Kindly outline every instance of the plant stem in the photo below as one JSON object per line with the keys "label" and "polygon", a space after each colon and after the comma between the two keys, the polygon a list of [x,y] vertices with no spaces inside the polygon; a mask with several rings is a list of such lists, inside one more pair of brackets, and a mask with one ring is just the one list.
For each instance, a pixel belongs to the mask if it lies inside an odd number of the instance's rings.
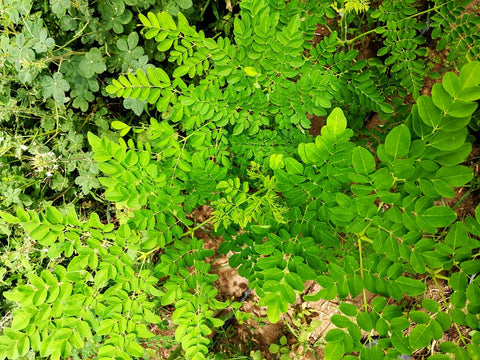
{"label": "plant stem", "polygon": [[354,38],[347,41],[347,45],[349,45],[353,43],[357,40],[367,35],[376,31],[376,29],[381,28],[386,28],[384,27],[377,27],[379,28],[372,29],[366,32],[359,35]]}
{"label": "plant stem", "polygon": [[171,353],[167,360],[172,360],[177,358],[177,357],[180,353],[182,348],[181,345],[178,345],[176,349]]}
{"label": "plant stem", "polygon": [[99,105],[98,102],[97,102],[92,110],[85,119],[81,126],[80,127],[78,131],[79,133],[83,128],[88,122],[93,115],[97,110]]}
{"label": "plant stem", "polygon": [[[362,239],[360,235],[359,237],[358,235],[357,240],[359,251],[360,273],[360,275],[363,281],[363,274],[364,276],[363,269],[363,258]],[[365,311],[368,311],[368,305],[367,300],[365,287],[363,287],[362,291],[363,295],[363,299],[364,303]]]}
{"label": "plant stem", "polygon": [[202,9],[201,14],[200,12],[200,17],[203,21],[203,18],[207,8],[208,8],[209,5],[211,0],[207,0],[206,4],[205,5]]}
{"label": "plant stem", "polygon": [[457,202],[452,208],[452,210],[454,210],[458,208],[461,204],[468,196],[472,191],[471,187]]}
{"label": "plant stem", "polygon": [[[378,29],[385,29],[386,31],[387,27],[385,26],[381,26],[374,29],[372,29],[355,37],[354,38],[347,41],[345,36],[345,38],[346,44],[349,45],[361,38],[376,31]],[[425,10],[421,12],[416,13],[405,18],[406,19],[413,18],[429,12],[434,11],[442,7],[446,4],[446,2],[429,9]]]}
{"label": "plant stem", "polygon": [[72,182],[71,182],[69,186],[61,193],[53,198],[54,199],[48,198],[46,199],[49,200],[51,199],[52,202],[54,202],[60,198],[61,197],[65,195],[72,187],[75,183],[74,181]]}

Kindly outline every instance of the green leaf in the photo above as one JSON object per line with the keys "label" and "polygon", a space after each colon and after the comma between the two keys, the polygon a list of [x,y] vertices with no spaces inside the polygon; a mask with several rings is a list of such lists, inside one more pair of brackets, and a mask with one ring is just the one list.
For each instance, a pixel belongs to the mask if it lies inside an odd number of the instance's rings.
{"label": "green leaf", "polygon": [[418,251],[412,251],[410,255],[410,262],[412,267],[417,273],[422,274],[426,272],[426,266],[424,261],[422,255],[417,252]]}
{"label": "green leaf", "polygon": [[475,260],[471,260],[463,261],[460,266],[460,267],[465,273],[469,275],[473,275],[479,273],[480,271],[480,260],[476,259]]}
{"label": "green leaf", "polygon": [[20,221],[19,218],[16,217],[12,215],[11,214],[4,211],[0,211],[0,218],[1,218],[8,223],[17,223],[17,225]]}
{"label": "green leaf", "polygon": [[473,179],[473,171],[471,168],[461,165],[456,165],[452,166],[446,166],[442,167],[436,172],[435,177],[444,181],[451,186],[455,187],[459,187],[464,185]]}
{"label": "green leaf", "polygon": [[83,340],[77,331],[73,331],[72,334],[69,339],[70,343],[77,349],[83,349],[85,345],[84,341]]}
{"label": "green leaf", "polygon": [[429,145],[430,145],[439,150],[448,151],[453,151],[460,148],[465,142],[468,132],[467,128],[463,128],[457,131],[450,131],[440,130],[433,134],[429,141]]}
{"label": "green leaf", "polygon": [[67,267],[67,271],[71,272],[74,271],[84,270],[85,268],[88,264],[89,256],[87,255],[77,255],[77,256],[73,258],[70,262]]}
{"label": "green leaf", "polygon": [[432,180],[432,183],[436,192],[441,196],[445,198],[454,198],[455,196],[455,192],[453,188],[445,181],[441,179],[436,179]]}
{"label": "green leaf", "polygon": [[357,311],[358,311],[356,306],[352,304],[342,302],[339,306],[340,311],[342,311],[345,315],[349,316],[353,316],[352,317],[357,315]]}
{"label": "green leaf", "polygon": [[408,154],[411,142],[411,135],[409,130],[407,126],[403,124],[392,129],[385,139],[385,150],[387,154],[391,156],[395,159],[404,156]]}
{"label": "green leaf", "polygon": [[468,88],[462,90],[458,96],[459,99],[465,101],[471,102],[480,99],[480,86],[477,86]]}
{"label": "green leaf", "polygon": [[178,78],[183,76],[187,74],[189,70],[189,67],[185,65],[181,65],[181,66],[176,67],[172,75],[174,78]]}
{"label": "green leaf", "polygon": [[350,326],[351,326],[352,322],[350,319],[345,316],[339,314],[335,314],[330,317],[330,321],[336,326],[340,328],[346,328]]}
{"label": "green leaf", "polygon": [[171,85],[171,81],[169,77],[165,71],[163,69],[159,68],[149,67],[147,71],[149,80],[151,81],[154,86],[162,88],[166,87]]}
{"label": "green leaf", "polygon": [[52,11],[57,17],[58,18],[60,18],[65,15],[67,9],[71,8],[71,4],[69,0],[49,0]]}
{"label": "green leaf", "polygon": [[129,341],[128,345],[126,347],[128,354],[136,357],[140,357],[144,355],[145,351],[145,349],[139,344],[133,341]]}
{"label": "green leaf", "polygon": [[411,354],[412,351],[409,343],[408,338],[404,337],[401,333],[397,332],[393,332],[391,336],[391,340],[392,344],[395,348],[397,350],[401,353],[406,354]]}
{"label": "green leaf", "polygon": [[74,206],[70,206],[67,213],[67,218],[68,224],[70,224],[72,226],[81,226],[81,222],[79,220],[75,210]]}
{"label": "green leaf", "polygon": [[118,130],[122,130],[129,127],[128,125],[123,122],[115,120],[116,121],[112,121],[111,125],[113,129]]}
{"label": "green leaf", "polygon": [[24,337],[18,340],[17,345],[17,350],[20,357],[22,357],[26,356],[30,349],[30,340],[28,336],[24,336]]}
{"label": "green leaf", "polygon": [[442,119],[442,111],[437,107],[435,105],[432,99],[426,95],[422,95],[417,99],[418,111],[419,114],[424,123],[427,125],[435,128],[439,125]]}
{"label": "green leaf", "polygon": [[99,359],[105,358],[110,359],[112,358],[111,354],[115,353],[115,348],[113,345],[105,344],[107,345],[102,345],[98,351],[98,353],[97,355]]}
{"label": "green leaf", "polygon": [[444,334],[444,332],[439,322],[438,322],[434,319],[433,318],[428,326],[432,335],[432,337],[434,340],[438,340],[442,338]]}
{"label": "green leaf", "polygon": [[455,222],[451,227],[448,232],[447,236],[445,238],[445,243],[453,249],[455,249],[464,245],[464,244],[468,243],[468,234],[467,230],[465,226],[462,222]]}
{"label": "green leaf", "polygon": [[441,311],[437,314],[436,319],[436,321],[440,324],[443,330],[445,331],[449,329],[451,325],[451,321],[450,317],[446,312],[442,311]]}
{"label": "green leaf", "polygon": [[279,265],[279,261],[278,257],[272,256],[268,256],[270,257],[265,257],[258,259],[257,263],[256,264],[258,267],[264,270],[266,269],[275,268]]}
{"label": "green leaf", "polygon": [[454,222],[458,215],[453,210],[448,207],[444,206],[435,206],[428,209],[422,214],[418,215],[421,219],[430,225],[436,227],[444,227],[449,225]]}
{"label": "green leaf", "polygon": [[[150,338],[156,336],[150,332],[145,324],[137,324],[135,327],[135,332],[139,338]],[[221,322],[220,326],[223,325],[223,321],[219,319],[215,319],[218,320],[222,321]],[[160,322],[161,321],[160,318],[157,316],[159,319],[156,321]]]}
{"label": "green leaf", "polygon": [[297,263],[297,271],[301,276],[301,278],[307,280],[311,280],[315,278],[316,276],[316,274],[314,270],[308,265],[303,263],[299,263],[298,265]]}
{"label": "green leaf", "polygon": [[[174,40],[175,39],[166,38],[158,43],[157,46],[157,50],[161,52],[165,52],[169,50],[173,44]],[[152,36],[155,36],[157,32],[157,30],[156,29],[152,29],[146,35],[146,37],[154,35]]]}
{"label": "green leaf", "polygon": [[480,288],[479,286],[475,281],[467,286],[466,293],[467,298],[471,306],[480,306]]}
{"label": "green leaf", "polygon": [[344,343],[342,342],[328,342],[325,347],[325,355],[324,360],[341,360],[344,354]]}
{"label": "green leaf", "polygon": [[99,49],[94,47],[90,49],[88,53],[83,56],[82,59],[78,65],[78,73],[82,76],[88,79],[93,77],[97,74],[100,74],[106,71],[107,69],[105,62],[104,62],[102,54]]}
{"label": "green leaf", "polygon": [[46,75],[41,78],[40,84],[42,88],[42,94],[45,99],[52,97],[56,101],[62,104],[66,103],[69,100],[66,96],[66,91],[70,90],[70,85],[67,80],[64,79],[64,75],[60,72],[56,72],[51,76]]}
{"label": "green leaf", "polygon": [[373,155],[368,150],[362,147],[357,147],[353,150],[352,157],[352,163],[354,168],[356,172],[363,175],[367,175],[373,172],[375,169],[376,164]]}
{"label": "green leaf", "polygon": [[357,316],[357,322],[358,324],[363,330],[368,332],[373,329],[373,323],[372,318],[371,318],[369,313],[365,312],[360,312]]}
{"label": "green leaf", "polygon": [[110,333],[113,327],[117,322],[116,320],[110,319],[106,319],[101,321],[98,330],[95,332],[99,335],[106,335]]}
{"label": "green leaf", "polygon": [[168,30],[177,30],[176,24],[175,23],[172,17],[168,12],[164,11],[163,11],[157,15],[157,16],[160,26]]}
{"label": "green leaf", "polygon": [[447,166],[457,165],[465,160],[472,149],[472,145],[469,143],[464,143],[460,148],[452,152],[442,152],[438,155],[437,155],[435,159],[439,164]]}
{"label": "green leaf", "polygon": [[425,309],[426,310],[432,313],[434,313],[438,312],[439,308],[439,303],[436,301],[432,299],[423,299],[422,301],[422,305]]}
{"label": "green leaf", "polygon": [[452,97],[456,98],[462,89],[462,84],[461,86],[460,80],[457,75],[456,75],[452,72],[447,72],[444,76],[442,80],[442,84],[445,89]]}
{"label": "green leaf", "polygon": [[174,0],[177,5],[182,9],[190,9],[193,5],[192,0]]}
{"label": "green leaf", "polygon": [[286,157],[284,160],[287,172],[291,175],[302,175],[304,171],[303,165],[298,162],[298,161],[290,157]]}
{"label": "green leaf", "polygon": [[277,302],[274,303],[269,305],[267,309],[267,316],[269,320],[271,323],[275,323],[279,321],[281,312]]}
{"label": "green leaf", "polygon": [[304,289],[304,283],[301,278],[297,273],[290,272],[286,274],[285,279],[290,286],[294,289],[298,291],[303,291]]}
{"label": "green leaf", "polygon": [[478,106],[479,105],[475,102],[466,101],[462,100],[455,100],[450,107],[447,112],[447,114],[453,117],[458,118],[469,117],[474,113]]}
{"label": "green leaf", "polygon": [[50,206],[48,206],[47,208],[46,206],[45,214],[48,221],[53,224],[59,224],[63,223],[63,216],[59,210],[54,207]]}
{"label": "green leaf", "polygon": [[241,134],[244,130],[244,123],[242,122],[237,122],[234,127],[232,133],[233,136],[236,136]]}
{"label": "green leaf", "polygon": [[378,312],[381,312],[385,307],[387,303],[387,299],[384,297],[380,296],[373,298],[371,305],[374,310]]}
{"label": "green leaf", "polygon": [[24,329],[28,326],[30,322],[31,316],[29,313],[23,312],[18,312],[20,313],[16,313],[13,317],[13,320],[11,326],[12,330],[20,330]]}
{"label": "green leaf", "polygon": [[426,288],[425,283],[424,285],[421,281],[414,279],[408,278],[402,275],[403,276],[398,277],[395,281],[402,291],[406,294],[410,296],[417,296],[425,292]]}
{"label": "green leaf", "polygon": [[480,84],[480,62],[476,61],[473,61],[463,66],[463,67],[460,72],[460,82],[462,85],[463,89],[478,85]]}
{"label": "green leaf", "polygon": [[[472,360],[472,359],[467,352],[463,347],[457,347],[455,350],[455,360]],[[475,360],[477,360],[476,358]]]}
{"label": "green leaf", "polygon": [[275,170],[280,169],[284,167],[284,160],[283,162],[284,157],[283,154],[272,154],[269,159],[269,167],[273,170]]}
{"label": "green leaf", "polygon": [[412,321],[418,324],[425,324],[429,323],[431,319],[429,315],[426,313],[422,311],[410,311],[409,316]]}
{"label": "green leaf", "polygon": [[282,283],[284,284],[278,284],[278,290],[282,299],[284,303],[293,304],[296,300],[296,294],[292,287],[287,283]]}
{"label": "green leaf", "polygon": [[452,342],[448,341],[446,341],[439,344],[440,351],[449,353],[453,353],[455,350],[457,346]]}
{"label": "green leaf", "polygon": [[248,66],[244,68],[244,70],[247,76],[253,77],[254,76],[260,75],[254,67]]}
{"label": "green leaf", "polygon": [[451,105],[453,101],[453,99],[450,95],[440,83],[435,83],[432,88],[432,99],[434,104],[440,109],[445,112]]}
{"label": "green leaf", "polygon": [[347,125],[347,121],[342,110],[339,108],[334,108],[330,115],[328,116],[327,121],[327,126],[331,129],[333,134],[335,135],[339,135],[340,134],[345,130]]}
{"label": "green leaf", "polygon": [[466,127],[469,123],[471,119],[471,117],[469,116],[461,118],[457,117],[454,117],[447,115],[445,116],[444,116],[441,123],[440,122],[440,127],[442,130],[449,131],[458,131]]}
{"label": "green leaf", "polygon": [[432,339],[432,335],[430,330],[426,325],[422,324],[420,324],[411,330],[409,337],[409,341],[410,345],[413,349],[420,349],[428,346],[430,343]]}
{"label": "green leaf", "polygon": [[78,321],[76,324],[76,328],[78,332],[80,335],[88,340],[92,339],[93,336],[91,332],[91,329],[87,322],[83,321]]}
{"label": "green leaf", "polygon": [[270,344],[269,348],[269,352],[273,354],[277,354],[278,353],[280,349],[280,345],[276,344]]}

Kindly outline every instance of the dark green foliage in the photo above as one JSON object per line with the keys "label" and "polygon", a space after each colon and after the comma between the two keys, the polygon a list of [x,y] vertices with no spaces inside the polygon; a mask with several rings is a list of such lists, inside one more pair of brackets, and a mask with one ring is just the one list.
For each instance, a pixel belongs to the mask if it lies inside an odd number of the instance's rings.
{"label": "dark green foliage", "polygon": [[476,58],[480,52],[478,41],[480,36],[478,28],[479,20],[478,16],[471,14],[465,14],[465,8],[472,2],[467,0],[461,1],[435,1],[435,7],[440,9],[431,17],[432,34],[432,38],[438,39],[436,49],[441,50],[448,49],[447,61],[453,61],[459,59],[472,60]]}
{"label": "dark green foliage", "polygon": [[390,72],[393,79],[406,89],[407,93],[413,93],[414,97],[417,97],[423,86],[423,81],[426,74],[425,65],[425,61],[419,57],[425,57],[428,52],[427,48],[421,47],[425,42],[425,37],[418,34],[425,28],[426,24],[419,23],[416,18],[410,16],[417,14],[416,4],[416,0],[396,1],[390,1],[387,0],[371,15],[387,25],[378,31],[384,38],[384,46],[379,50],[377,55],[381,57],[385,56],[384,64],[390,67]]}
{"label": "dark green foliage", "polygon": [[[121,0],[92,2],[81,0],[73,2],[62,0],[5,0],[0,6],[0,66],[1,70],[0,111],[2,122],[0,126],[1,149],[0,156],[2,183],[1,187],[0,208],[5,209],[17,205],[40,207],[43,201],[62,199],[72,201],[78,192],[84,196],[100,186],[97,180],[98,170],[91,162],[91,154],[86,147],[85,133],[90,129],[101,135],[114,136],[108,129],[109,111],[115,107],[112,103],[107,108],[101,88],[106,78],[138,68],[144,68],[150,59],[163,60],[162,56],[152,44],[141,39],[135,30],[138,13],[152,9],[167,9],[175,14],[180,10],[190,12],[194,11],[192,1]],[[143,104],[128,99],[124,105],[139,114],[143,112]],[[202,6],[202,1],[195,6]]]}

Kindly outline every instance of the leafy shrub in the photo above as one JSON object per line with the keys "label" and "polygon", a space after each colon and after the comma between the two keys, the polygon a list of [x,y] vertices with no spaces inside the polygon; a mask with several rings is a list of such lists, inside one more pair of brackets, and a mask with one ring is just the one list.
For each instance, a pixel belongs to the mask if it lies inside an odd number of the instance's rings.
{"label": "leafy shrub", "polygon": [[[22,0],[5,0],[0,6],[0,63],[2,84],[0,88],[0,111],[2,122],[0,130],[2,174],[2,196],[0,200],[0,207],[4,209],[19,205],[39,207],[42,201],[66,197],[70,202],[79,191],[84,195],[100,186],[97,180],[98,170],[91,160],[91,155],[86,148],[85,134],[89,129],[106,136],[110,117],[101,89],[105,79],[113,75],[144,67],[150,59],[162,60],[162,56],[151,43],[143,42],[135,31],[136,21],[134,15],[141,11],[167,9],[173,14],[180,10],[193,13],[193,3],[189,0],[173,0],[169,1],[143,0],[86,1],[44,0],[40,1]],[[139,114],[144,110],[142,104],[128,99],[124,105]],[[49,166],[37,166],[36,158],[46,156]],[[197,6],[202,6],[203,2],[197,2]]]}
{"label": "leafy shrub", "polygon": [[[16,215],[0,212],[3,221],[22,225],[39,250],[45,251],[51,262],[38,274],[28,274],[28,284],[20,283],[4,296],[20,306],[14,310],[12,323],[0,337],[0,358],[24,357],[31,349],[44,357],[61,358],[77,355],[84,347],[93,348],[100,359],[144,357],[143,339],[151,337],[148,325],[161,322],[154,307],[173,305],[172,322],[176,325],[175,338],[189,360],[208,357],[211,330],[224,325],[214,314],[235,304],[217,301],[208,257],[213,255],[194,234],[200,227],[224,238],[218,252],[230,255],[229,265],[247,278],[272,322],[277,322],[302,291],[306,280],[315,280],[322,288],[317,294],[304,296],[304,301],[339,298],[341,312],[330,319],[337,327],[326,334],[326,359],[355,358],[394,358],[429,346],[453,327],[460,337],[460,343],[441,342],[436,358],[465,357],[480,353],[478,260],[474,252],[478,247],[480,207],[475,216],[458,220],[455,212],[440,201],[455,196],[454,188],[472,181],[473,171],[462,164],[472,148],[467,128],[480,98],[480,62],[466,62],[458,75],[448,72],[432,90],[432,96],[418,96],[407,117],[398,113],[399,124],[388,130],[375,152],[358,145],[346,117],[357,128],[367,112],[393,113],[385,97],[387,90],[374,85],[386,70],[377,71],[367,60],[356,60],[358,51],[347,49],[334,31],[315,46],[311,43],[317,23],[331,12],[324,3],[243,0],[240,15],[234,22],[234,41],[222,37],[210,38],[190,25],[181,12],[175,21],[168,12],[140,14],[144,37],[152,39],[173,66],[165,69],[147,65],[120,77],[105,88],[108,93],[149,103],[161,118],[139,126],[116,120],[111,125],[121,133],[118,139],[87,134],[97,168],[105,175],[96,179],[105,187],[105,199],[116,205],[120,224],[103,223],[95,212],[85,221],[79,220],[75,208],[60,209],[50,206],[41,211],[17,209]],[[401,300],[405,295],[422,299],[427,279],[446,279],[454,293],[440,304],[429,299],[420,300],[423,309],[406,312],[386,299]],[[329,115],[320,135],[313,139],[308,133],[308,115]],[[214,207],[213,217],[198,225],[187,214],[205,203]],[[368,348],[363,346],[362,331],[378,333],[380,340]],[[363,294],[364,304],[359,310],[343,300]],[[409,93],[419,89],[414,82],[404,85]],[[366,291],[379,295],[369,304],[366,299]],[[460,325],[471,329],[468,338],[459,329]],[[439,13],[448,7],[438,6],[430,11]],[[415,77],[426,72],[409,72]],[[131,140],[122,138],[133,132]]]}
{"label": "leafy shrub", "polygon": [[[191,14],[196,21],[201,19],[189,0],[158,1],[154,0],[75,1],[55,0],[7,0],[0,3],[0,118],[0,209],[5,210],[19,206],[37,209],[56,203],[75,203],[79,208],[93,202],[98,207],[103,207],[101,198],[97,196],[99,171],[88,148],[86,134],[90,130],[101,136],[119,137],[108,129],[112,116],[128,121],[132,116],[110,101],[107,105],[103,84],[108,77],[144,66],[150,60],[162,60],[162,54],[158,52],[152,42],[144,42],[135,30],[137,20],[135,15],[140,11],[168,9],[172,14],[181,10]],[[5,253],[15,257],[28,257],[21,233],[12,230],[4,221],[0,221],[0,241]],[[23,271],[16,261],[2,261],[0,268],[0,287],[5,290]],[[42,266],[42,257],[30,256],[30,267],[23,267],[25,273]],[[130,99],[123,104],[139,114],[143,111],[143,105]],[[208,6],[203,2],[196,2],[196,7]]]}

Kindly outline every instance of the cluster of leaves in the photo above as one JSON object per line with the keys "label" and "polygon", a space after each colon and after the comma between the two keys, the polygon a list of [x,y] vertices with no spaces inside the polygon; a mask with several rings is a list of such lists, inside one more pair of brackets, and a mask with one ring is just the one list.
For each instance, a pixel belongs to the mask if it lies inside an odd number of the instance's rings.
{"label": "cluster of leaves", "polygon": [[[48,206],[42,214],[17,208],[17,217],[2,212],[3,219],[9,222],[21,223],[39,247],[46,250],[50,264],[38,274],[32,273],[27,276],[29,284],[19,284],[11,291],[3,294],[9,300],[19,302],[22,306],[14,310],[14,319],[10,327],[4,329],[0,341],[0,357],[21,358],[31,350],[51,359],[67,358],[83,349],[90,342],[100,358],[130,358],[128,354],[138,357],[145,352],[136,339],[153,337],[144,323],[157,323],[161,319],[151,311],[156,304],[151,300],[161,292],[154,286],[157,280],[149,269],[138,267],[136,250],[140,238],[125,225],[114,232],[114,224],[102,224],[94,212],[87,222],[80,222],[73,207],[62,213],[56,208]],[[108,335],[108,340],[100,341]]]}
{"label": "cluster of leaves", "polygon": [[[105,112],[96,112],[104,106],[100,88],[105,77],[132,69],[141,68],[157,54],[152,47],[142,46],[138,35],[135,31],[136,22],[132,14],[158,7],[157,0],[131,0],[99,1],[89,5],[87,1],[39,0],[5,0],[0,6],[0,61],[2,84],[0,90],[0,111],[2,115],[1,146],[2,176],[2,195],[0,206],[5,209],[14,204],[28,206],[33,205],[30,194],[34,194],[35,202],[42,200],[41,189],[35,188],[45,180],[43,188],[52,193],[65,191],[74,180],[84,194],[99,185],[94,178],[98,173],[84,148],[84,138],[81,130],[91,129],[90,122],[98,127],[96,132],[103,134]],[[174,13],[192,8],[192,1],[171,0],[162,5]],[[32,157],[40,157],[53,152],[52,159],[48,159],[49,166],[42,167],[28,160]],[[68,173],[75,173],[76,177],[69,179]],[[143,109],[136,104],[137,113]],[[89,109],[93,110],[88,116],[84,115]],[[34,181],[26,179],[33,174]],[[129,107],[136,106],[130,101]]]}
{"label": "cluster of leaves", "polygon": [[[391,112],[391,108],[370,79],[370,71],[363,71],[367,61],[354,61],[359,51],[337,52],[338,40],[335,34],[321,42],[317,48],[311,48],[311,56],[307,62],[304,56],[306,40],[313,38],[317,17],[311,15],[301,21],[301,16],[308,12],[304,9],[297,10],[296,15],[282,21],[279,12],[273,12],[265,2],[261,1],[253,4],[243,3],[241,17],[235,19],[235,46],[229,40],[219,37],[216,42],[190,27],[183,16],[179,13],[177,25],[166,12],[141,16],[146,38],[155,38],[161,51],[170,50],[168,60],[177,64],[170,80],[161,69],[138,70],[120,78],[107,87],[107,91],[118,96],[136,98],[156,105],[164,118],[180,123],[181,128],[187,130],[197,129],[207,123],[220,127],[233,125],[233,135],[237,136],[245,132],[250,136],[257,134],[261,128],[288,129],[304,129],[311,126],[304,113],[320,116],[326,114],[334,101],[338,104],[359,104],[351,110]],[[199,86],[189,87],[183,79],[187,74],[189,78],[202,77]],[[242,92],[249,96],[238,96]]]}
{"label": "cluster of leaves", "polygon": [[[79,209],[91,201],[102,200],[95,195],[101,185],[98,180],[99,171],[86,142],[86,131],[92,130],[99,135],[114,138],[119,136],[108,129],[111,118],[128,114],[115,104],[107,104],[102,87],[108,77],[146,66],[151,59],[163,60],[163,55],[156,50],[153,42],[143,41],[135,30],[137,23],[136,14],[142,11],[166,9],[175,15],[180,9],[197,21],[202,19],[196,9],[208,6],[205,1],[196,2],[195,8],[191,0],[102,0],[93,2],[84,0],[75,1],[55,0],[5,0],[0,3],[0,179],[0,209],[5,210],[20,206],[38,210],[55,202],[75,203]],[[23,246],[22,235],[0,220],[1,246],[6,248],[1,255],[0,287],[10,286],[19,273],[28,273],[34,264],[41,264],[43,256],[32,256],[30,266],[23,266],[21,259],[27,257],[29,247]],[[124,105],[139,114],[143,111],[143,104],[127,99]]]}
{"label": "cluster of leaves", "polygon": [[[378,50],[377,54],[384,68],[380,68],[384,77],[385,90],[388,95],[398,95],[403,98],[408,94],[412,94],[414,98],[418,97],[423,87],[424,81],[427,76],[436,77],[436,73],[429,74],[431,65],[427,59],[432,56],[429,47],[431,43],[436,42],[436,51],[448,51],[447,61],[453,64],[459,61],[461,65],[476,58],[480,51],[479,44],[479,18],[473,14],[466,13],[465,9],[471,1],[442,0],[429,2],[427,9],[423,8],[420,2],[413,0],[403,0],[399,1],[385,0],[376,8],[366,6],[365,2],[356,0],[354,5],[345,2],[345,8],[336,11],[346,12],[345,19],[346,24],[342,38],[346,44],[353,46],[357,40],[371,33],[381,34],[383,38],[383,46]],[[367,25],[372,29],[359,34],[348,29],[347,23],[353,28],[362,26],[353,10],[358,11],[365,11],[370,18]],[[352,33],[352,38],[347,40],[347,34]],[[370,64],[376,68],[375,63]]]}
{"label": "cluster of leaves", "polygon": [[[474,175],[471,169],[461,164],[472,149],[468,126],[480,100],[480,63],[467,60],[458,76],[450,72],[432,90],[432,96],[418,96],[407,117],[398,113],[398,125],[387,131],[375,153],[357,144],[355,131],[368,111],[388,116],[394,110],[385,97],[391,87],[405,87],[409,93],[418,90],[419,69],[415,59],[398,60],[403,51],[391,44],[395,36],[416,37],[401,31],[414,17],[409,7],[399,16],[395,3],[387,0],[376,10],[349,0],[349,11],[340,10],[343,27],[357,10],[387,23],[379,32],[385,34],[384,48],[399,78],[386,83],[386,88],[375,84],[388,73],[378,62],[358,59],[358,51],[345,48],[347,31],[339,37],[335,31],[314,45],[315,26],[336,13],[328,2],[288,2],[277,0],[243,0],[239,16],[234,20],[233,39],[221,37],[210,38],[190,25],[181,11],[175,20],[169,12],[148,12],[140,17],[146,50],[171,64],[163,68],[140,62],[106,87],[107,93],[149,106],[159,115],[141,126],[117,120],[111,124],[121,137],[87,134],[97,170],[105,174],[94,179],[105,188],[104,199],[115,205],[117,226],[93,214],[82,222],[73,207],[26,211],[19,206],[15,216],[1,211],[0,218],[6,223],[21,224],[35,250],[45,254],[46,269],[31,273],[4,296],[17,304],[11,326],[0,335],[0,358],[21,358],[31,351],[55,359],[78,355],[81,348],[93,349],[101,360],[145,357],[142,340],[151,336],[148,325],[161,322],[154,306],[174,306],[171,321],[176,325],[175,338],[187,359],[207,359],[213,330],[224,325],[217,312],[240,304],[217,301],[216,275],[211,272],[209,257],[213,254],[195,234],[200,228],[224,238],[217,252],[229,255],[229,265],[250,281],[248,286],[256,291],[271,323],[278,321],[303,291],[306,280],[315,280],[322,288],[317,294],[303,296],[305,301],[339,298],[341,314],[331,317],[337,327],[325,336],[326,359],[393,359],[438,342],[446,331],[457,331],[460,342],[442,342],[436,359],[465,358],[480,353],[480,282],[475,276],[480,267],[475,251],[478,247],[480,208],[475,218],[459,219],[440,199],[455,197],[454,188],[468,183]],[[454,294],[439,303],[424,298],[421,310],[408,311],[388,301],[425,295],[425,280],[447,280]],[[203,204],[215,208],[211,219],[197,225],[188,214]],[[313,140],[307,131],[311,124],[307,115],[328,116],[319,136]],[[125,6],[114,23],[107,30],[122,32],[133,26]],[[129,34],[118,48],[134,50],[139,38]],[[88,67],[86,79],[96,78],[110,67]],[[360,310],[343,300],[363,294],[365,302]],[[380,337],[365,348],[361,330]],[[99,48],[82,55],[91,61],[103,56]],[[60,72],[55,72],[49,86],[63,84]],[[68,4],[56,1],[57,11],[67,16]],[[429,11],[440,14],[451,5],[437,5]],[[84,33],[95,41],[108,38],[99,33]],[[101,16],[109,16],[108,6],[100,0]],[[366,291],[379,295],[371,304],[366,301]],[[403,19],[384,17],[388,10]],[[401,84],[407,73],[414,82]],[[471,330],[467,336],[459,329],[460,325]],[[46,92],[54,99],[59,89]],[[425,53],[411,48],[416,57]],[[69,60],[62,57],[60,68]],[[284,353],[280,346],[272,351]]]}

